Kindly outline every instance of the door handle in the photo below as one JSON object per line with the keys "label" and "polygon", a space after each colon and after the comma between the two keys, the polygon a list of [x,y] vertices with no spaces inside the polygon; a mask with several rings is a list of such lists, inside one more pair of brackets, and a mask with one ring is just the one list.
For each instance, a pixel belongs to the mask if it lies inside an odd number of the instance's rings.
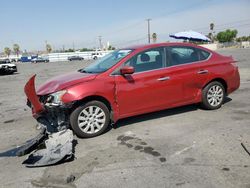
{"label": "door handle", "polygon": [[196,73],[201,74],[207,74],[208,72],[208,70],[200,70]]}
{"label": "door handle", "polygon": [[165,81],[170,79],[170,77],[162,77],[157,79],[159,81]]}

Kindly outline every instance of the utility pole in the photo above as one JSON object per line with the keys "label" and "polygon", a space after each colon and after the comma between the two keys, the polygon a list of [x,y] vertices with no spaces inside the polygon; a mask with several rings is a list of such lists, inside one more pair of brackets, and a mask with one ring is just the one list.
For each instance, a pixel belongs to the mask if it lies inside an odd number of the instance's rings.
{"label": "utility pole", "polygon": [[48,44],[46,39],[45,42],[45,48],[47,52],[47,44]]}
{"label": "utility pole", "polygon": [[98,36],[99,42],[99,46],[101,50],[102,48],[102,36]]}
{"label": "utility pole", "polygon": [[148,27],[148,43],[150,43],[151,34],[150,33],[150,21],[153,20],[149,18],[147,19],[146,19]]}

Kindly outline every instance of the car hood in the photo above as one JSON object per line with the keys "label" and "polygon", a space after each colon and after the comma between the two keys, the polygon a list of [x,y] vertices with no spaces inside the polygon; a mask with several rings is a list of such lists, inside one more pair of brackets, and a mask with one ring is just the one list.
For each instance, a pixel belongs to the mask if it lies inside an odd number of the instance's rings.
{"label": "car hood", "polygon": [[84,82],[90,81],[94,79],[98,75],[96,74],[90,74],[77,72],[74,72],[70,73],[55,77],[47,81],[43,84],[38,87],[37,92],[36,90],[37,95],[45,95],[53,93],[64,89],[77,84]]}

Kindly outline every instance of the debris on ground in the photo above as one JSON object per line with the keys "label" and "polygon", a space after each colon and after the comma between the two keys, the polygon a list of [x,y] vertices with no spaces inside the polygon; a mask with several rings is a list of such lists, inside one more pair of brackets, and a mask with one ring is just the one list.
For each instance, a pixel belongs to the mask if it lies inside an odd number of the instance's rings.
{"label": "debris on ground", "polygon": [[250,157],[250,153],[247,149],[243,143],[241,143],[241,145],[243,148],[248,154]]}

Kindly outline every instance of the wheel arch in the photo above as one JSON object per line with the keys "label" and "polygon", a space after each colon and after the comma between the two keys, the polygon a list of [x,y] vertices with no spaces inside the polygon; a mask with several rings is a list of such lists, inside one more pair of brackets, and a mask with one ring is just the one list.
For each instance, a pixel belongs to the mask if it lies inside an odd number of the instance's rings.
{"label": "wheel arch", "polygon": [[216,81],[221,83],[224,87],[226,93],[227,95],[227,92],[228,86],[226,81],[222,78],[215,78],[206,83],[202,89],[203,89],[209,84],[212,82]]}
{"label": "wheel arch", "polygon": [[113,110],[115,109],[113,109],[111,104],[109,100],[106,98],[102,96],[96,95],[90,95],[92,96],[87,96],[82,99],[79,100],[75,102],[75,104],[73,106],[72,111],[76,108],[85,103],[92,101],[99,101],[105,104],[109,110],[110,112],[110,117],[113,122],[114,117],[113,116],[114,111],[113,113]]}

